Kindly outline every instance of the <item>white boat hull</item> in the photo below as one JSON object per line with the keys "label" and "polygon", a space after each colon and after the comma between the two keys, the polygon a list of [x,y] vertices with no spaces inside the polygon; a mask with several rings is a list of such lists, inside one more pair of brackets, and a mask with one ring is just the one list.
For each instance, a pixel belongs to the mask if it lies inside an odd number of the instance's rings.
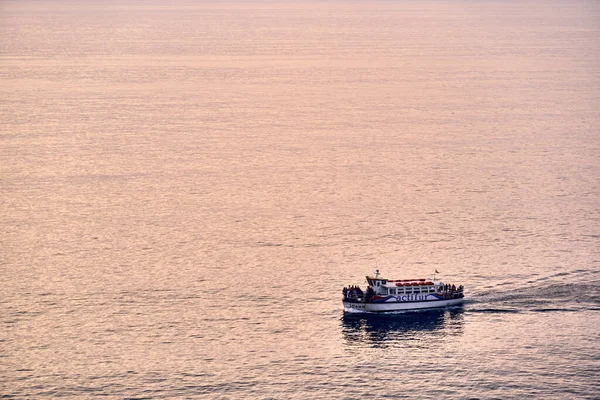
{"label": "white boat hull", "polygon": [[441,299],[420,301],[399,301],[393,300],[382,302],[343,301],[344,311],[349,312],[386,312],[412,310],[440,308],[459,305],[463,303],[464,298]]}

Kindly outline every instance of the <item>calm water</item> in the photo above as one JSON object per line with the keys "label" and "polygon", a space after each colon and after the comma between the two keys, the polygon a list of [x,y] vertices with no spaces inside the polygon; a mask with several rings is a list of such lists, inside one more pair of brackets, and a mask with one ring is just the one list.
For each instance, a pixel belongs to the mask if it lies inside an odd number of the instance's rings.
{"label": "calm water", "polygon": [[[0,394],[5,398],[219,398],[227,399],[491,398],[600,399],[600,3],[589,1],[457,1],[189,2],[50,1],[1,1],[0,6],[0,272]],[[386,316],[342,315],[341,287],[360,283],[378,267],[389,278],[428,277],[436,267],[445,279],[466,286],[467,300],[463,308]]]}

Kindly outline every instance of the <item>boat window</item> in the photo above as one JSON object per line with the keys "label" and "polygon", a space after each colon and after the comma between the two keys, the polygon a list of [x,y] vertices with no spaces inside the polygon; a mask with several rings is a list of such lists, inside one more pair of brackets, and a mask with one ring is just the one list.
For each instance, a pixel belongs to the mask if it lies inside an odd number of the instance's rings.
{"label": "boat window", "polygon": [[391,289],[389,290],[390,294],[396,294],[396,289]]}

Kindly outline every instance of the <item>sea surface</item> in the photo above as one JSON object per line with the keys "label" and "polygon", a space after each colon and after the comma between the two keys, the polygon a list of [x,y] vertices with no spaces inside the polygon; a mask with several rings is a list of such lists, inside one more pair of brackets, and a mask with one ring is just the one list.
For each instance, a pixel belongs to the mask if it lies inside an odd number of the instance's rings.
{"label": "sea surface", "polygon": [[[2,0],[0,8],[0,398],[15,399],[481,399],[600,399],[600,2],[575,0],[498,0],[198,1]],[[464,307],[387,315],[343,314],[340,292],[345,285],[365,285],[364,277],[377,269],[390,279],[427,278],[437,269],[445,282],[465,285]]]}

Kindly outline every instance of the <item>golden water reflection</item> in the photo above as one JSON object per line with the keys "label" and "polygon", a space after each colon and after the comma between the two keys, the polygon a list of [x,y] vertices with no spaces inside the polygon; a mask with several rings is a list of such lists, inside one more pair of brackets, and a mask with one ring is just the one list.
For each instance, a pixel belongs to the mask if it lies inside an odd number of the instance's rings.
{"label": "golden water reflection", "polygon": [[349,345],[355,345],[375,347],[418,347],[427,346],[430,341],[450,336],[462,335],[464,327],[464,314],[462,306],[456,308],[389,314],[359,314],[345,313],[341,319],[341,329],[344,340]]}

